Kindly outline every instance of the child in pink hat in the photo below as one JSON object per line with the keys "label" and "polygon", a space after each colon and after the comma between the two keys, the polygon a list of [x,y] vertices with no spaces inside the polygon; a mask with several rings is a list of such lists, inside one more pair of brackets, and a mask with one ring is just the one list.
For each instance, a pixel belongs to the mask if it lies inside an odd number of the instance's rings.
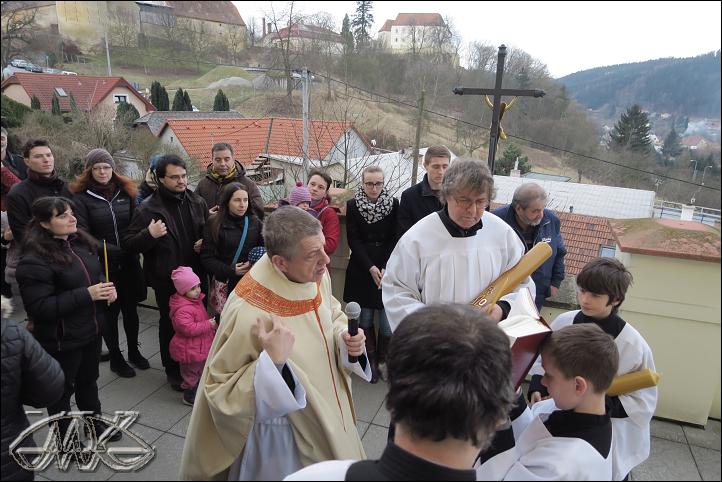
{"label": "child in pink hat", "polygon": [[175,333],[170,343],[169,349],[171,357],[180,364],[180,370],[183,381],[181,386],[184,390],[183,403],[192,406],[194,402],[196,389],[199,380],[212,343],[216,325],[215,320],[209,317],[203,304],[204,295],[201,291],[199,278],[190,267],[181,266],[172,271],[171,277],[177,292],[171,296],[169,301],[170,315]]}
{"label": "child in pink hat", "polygon": [[288,205],[295,206],[308,211],[310,208],[311,200],[311,196],[310,192],[306,186],[304,186],[302,182],[298,181],[292,190],[287,200],[279,200],[279,206]]}

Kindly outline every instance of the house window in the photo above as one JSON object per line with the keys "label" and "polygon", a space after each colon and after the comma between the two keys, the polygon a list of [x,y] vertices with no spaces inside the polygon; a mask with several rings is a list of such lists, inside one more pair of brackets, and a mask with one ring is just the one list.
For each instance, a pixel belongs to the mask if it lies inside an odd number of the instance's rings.
{"label": "house window", "polygon": [[114,95],[114,102],[117,103],[121,103],[126,102],[127,104],[127,95]]}
{"label": "house window", "polygon": [[614,246],[602,245],[599,250],[599,256],[602,257],[608,257],[613,258],[615,255],[616,248]]}
{"label": "house window", "polygon": [[339,188],[343,188],[343,183],[342,181],[332,180],[332,187]]}
{"label": "house window", "polygon": [[55,91],[59,97],[67,97],[67,94],[62,87],[57,87],[56,86]]}

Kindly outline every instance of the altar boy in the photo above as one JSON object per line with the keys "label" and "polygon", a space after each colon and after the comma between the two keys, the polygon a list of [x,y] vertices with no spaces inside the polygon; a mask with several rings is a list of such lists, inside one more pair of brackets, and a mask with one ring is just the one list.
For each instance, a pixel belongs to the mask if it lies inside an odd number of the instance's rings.
{"label": "altar boy", "polygon": [[617,372],[619,355],[613,339],[594,324],[568,326],[553,333],[544,344],[541,358],[545,373],[541,382],[548,390],[551,397],[528,408],[522,394],[510,416],[514,437],[514,445],[483,463],[477,470],[477,480],[612,480],[612,423],[605,406],[605,393]]}

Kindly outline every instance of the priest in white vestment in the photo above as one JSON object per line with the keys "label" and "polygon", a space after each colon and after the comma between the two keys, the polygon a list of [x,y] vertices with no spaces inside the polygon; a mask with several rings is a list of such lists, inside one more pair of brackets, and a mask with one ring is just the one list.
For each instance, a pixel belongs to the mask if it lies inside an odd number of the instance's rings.
{"label": "priest in white vestment", "polygon": [[[485,211],[492,197],[494,180],[487,167],[479,161],[457,159],[444,174],[441,191],[445,206],[441,211],[429,215],[418,222],[402,236],[391,255],[382,282],[383,304],[393,331],[407,315],[427,304],[445,302],[470,303],[499,276],[516,265],[524,254],[524,245],[510,226],[493,214]],[[517,290],[529,286],[531,294],[536,292],[531,277],[492,307],[491,318],[497,321],[505,318],[511,308],[507,299],[514,300]]]}
{"label": "priest in white vestment", "polygon": [[[362,329],[354,338],[348,334],[346,317],[331,292],[331,281],[326,269],[329,259],[323,250],[324,240],[319,221],[296,207],[286,207],[275,211],[265,222],[263,233],[267,252],[241,280],[228,298],[199,386],[188,429],[180,469],[180,478],[195,480],[278,480],[307,465],[330,459],[364,459],[365,455],[357,430],[351,390],[350,371],[368,381],[372,377],[364,349],[365,339]],[[358,356],[359,362],[348,363],[348,354]]]}

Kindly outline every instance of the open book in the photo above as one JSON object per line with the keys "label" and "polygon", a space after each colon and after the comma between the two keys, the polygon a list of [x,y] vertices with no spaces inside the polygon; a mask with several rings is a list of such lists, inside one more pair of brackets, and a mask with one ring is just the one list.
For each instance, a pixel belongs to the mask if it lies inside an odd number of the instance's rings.
{"label": "open book", "polygon": [[535,305],[529,289],[525,288],[519,291],[511,306],[511,310],[507,319],[501,321],[498,325],[509,337],[512,356],[512,379],[515,389],[519,387],[539,355],[541,344],[551,332],[550,328],[540,315]]}

